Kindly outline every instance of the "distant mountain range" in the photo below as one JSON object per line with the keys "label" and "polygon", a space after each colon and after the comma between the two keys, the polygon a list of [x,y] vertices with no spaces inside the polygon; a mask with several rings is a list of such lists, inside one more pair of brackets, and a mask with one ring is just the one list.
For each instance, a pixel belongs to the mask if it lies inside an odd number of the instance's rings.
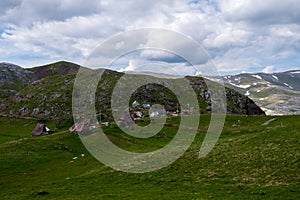
{"label": "distant mountain range", "polygon": [[[25,69],[16,65],[8,63],[0,63],[0,112],[13,113],[16,115],[21,112],[22,115],[29,115],[43,112],[39,110],[44,110],[46,114],[54,117],[61,114],[50,114],[57,109],[63,109],[69,116],[71,112],[71,105],[72,87],[76,74],[80,67],[79,65],[69,62],[62,61],[51,64]],[[256,110],[252,112],[245,110],[246,106],[243,104],[253,104],[247,97],[251,99],[268,115],[281,115],[300,114],[300,70],[290,71],[270,74],[264,73],[246,73],[235,75],[229,75],[221,77],[206,77],[215,82],[223,81],[226,87],[227,101],[229,105],[227,109],[228,113],[253,114],[261,114],[255,106],[250,106],[251,109]],[[98,95],[100,95],[97,99],[102,101],[101,106],[105,109],[109,108],[109,102],[103,99],[102,95],[107,97],[112,89],[113,84],[123,73],[107,70],[108,79],[104,82],[110,86],[105,85],[104,88],[108,88],[109,91],[101,91]],[[197,92],[201,93],[200,98],[204,99],[205,103],[200,106],[204,114],[210,107],[207,103],[207,99],[205,99],[205,84],[200,77],[190,77],[191,83]],[[151,102],[152,97],[146,91],[141,91],[135,94],[138,99],[145,102]],[[168,102],[170,107],[174,106],[174,97],[169,95],[163,99],[158,96],[154,98],[159,98],[162,104]],[[148,77],[155,76],[161,78],[168,78],[175,79],[181,77],[176,77],[151,73],[144,73],[143,76]],[[59,102],[55,97],[63,97]],[[26,98],[31,96],[40,97],[42,98]],[[132,76],[138,74],[132,71]],[[162,88],[155,88],[158,90],[165,90]],[[238,91],[240,95],[231,91]],[[63,101],[64,106],[58,104]],[[33,112],[34,108],[36,112]]]}
{"label": "distant mountain range", "polygon": [[[0,114],[15,116],[26,116],[35,117],[43,119],[72,119],[72,100],[73,84],[78,70],[80,66],[73,63],[61,61],[47,65],[26,69],[20,67],[12,64],[4,63],[0,63],[0,89],[8,92],[0,98]],[[141,103],[158,103],[163,105],[169,110],[176,110],[177,100],[173,93],[164,87],[159,85],[148,85],[140,88],[133,94],[130,101],[137,100]],[[110,99],[114,86],[123,73],[109,70],[105,70],[96,93],[96,109],[101,111],[101,117],[111,118]],[[247,96],[240,94],[232,89],[226,87],[227,105],[227,112],[234,114],[261,115],[265,115],[265,113],[250,99]],[[203,78],[199,77],[187,77],[196,93],[199,103],[201,113],[209,113],[211,109],[210,94]],[[141,76],[145,79],[152,80],[154,75],[143,74],[130,74],[127,76]],[[163,80],[166,77],[159,77]],[[177,81],[173,77],[172,81]]]}
{"label": "distant mountain range", "polygon": [[266,112],[267,115],[281,115],[300,114],[300,70],[294,70],[290,71],[269,74],[265,73],[254,73],[252,74],[246,73],[235,75],[231,75],[220,77],[210,77],[210,79],[218,82],[222,79],[225,85],[226,86],[235,90],[249,97]]}
{"label": "distant mountain range", "polygon": [[[63,114],[50,114],[57,109],[63,109],[69,116],[71,112],[71,103],[72,87],[75,76],[80,66],[70,62],[61,61],[51,64],[25,69],[16,65],[8,63],[0,63],[0,89],[1,93],[0,98],[1,102],[0,107],[0,112],[13,113],[16,115],[21,112],[22,115],[29,115],[43,112],[39,110],[45,110],[46,115],[54,116]],[[294,70],[285,72],[269,74],[265,73],[257,73],[251,74],[247,73],[220,77],[208,77],[208,79],[218,82],[222,80],[227,88],[230,88],[240,93],[240,95],[226,88],[227,100],[229,105],[227,109],[228,113],[252,114],[261,114],[257,111],[253,112],[245,110],[245,106],[242,108],[245,103],[240,102],[247,102],[252,105],[246,96],[253,100],[267,115],[279,115],[300,114],[300,70]],[[193,87],[198,91],[203,93],[199,98],[205,98],[205,83],[199,78],[191,78]],[[141,91],[135,95],[142,101],[149,102],[154,98],[145,91]],[[161,78],[170,78],[169,76],[152,73],[144,73],[143,76],[148,77],[155,76]],[[175,106],[171,104],[173,97],[169,96],[159,100],[165,103],[168,102],[170,107]],[[123,73],[107,70],[110,77],[120,77]],[[107,109],[110,103],[102,98],[104,97],[98,97],[102,102],[103,109]],[[201,108],[204,113],[210,109],[206,99]],[[52,97],[62,97],[64,106],[58,104],[59,100]],[[101,91],[99,95],[107,96],[109,92]],[[43,98],[26,98],[30,96],[40,97],[42,94]],[[106,83],[113,83],[115,80],[108,79]],[[250,106],[251,109],[258,110],[255,106]],[[239,100],[234,102],[232,95]],[[41,105],[48,105],[39,107],[34,104]],[[181,78],[171,76],[172,79]],[[133,71],[132,76],[137,75]],[[109,90],[109,86],[103,86]],[[158,90],[163,90],[163,88],[158,88]],[[46,99],[44,103],[42,99]],[[36,112],[33,112],[34,108]]]}

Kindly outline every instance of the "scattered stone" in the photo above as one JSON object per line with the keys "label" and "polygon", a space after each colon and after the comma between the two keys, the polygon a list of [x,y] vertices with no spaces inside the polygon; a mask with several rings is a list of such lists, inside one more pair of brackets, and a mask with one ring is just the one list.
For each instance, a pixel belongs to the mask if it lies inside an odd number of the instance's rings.
{"label": "scattered stone", "polygon": [[272,122],[276,120],[276,118],[273,118],[263,123],[262,126],[266,126],[270,124]]}

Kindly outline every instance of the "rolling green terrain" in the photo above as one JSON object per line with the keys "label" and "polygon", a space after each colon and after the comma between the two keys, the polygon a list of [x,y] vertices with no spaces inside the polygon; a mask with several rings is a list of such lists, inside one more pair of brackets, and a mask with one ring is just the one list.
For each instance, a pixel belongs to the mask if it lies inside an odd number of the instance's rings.
{"label": "rolling green terrain", "polygon": [[[300,125],[299,116],[258,116],[228,115],[225,124],[222,134],[216,146],[205,158],[198,159],[198,153],[209,123],[209,115],[201,115],[199,130],[194,142],[186,153],[171,165],[158,171],[141,174],[134,174],[119,172],[107,167],[96,160],[89,154],[82,144],[78,136],[70,134],[65,131],[70,125],[63,126],[52,135],[37,137],[31,137],[31,131],[38,122],[34,119],[25,119],[6,117],[0,117],[0,199],[149,199],[300,199],[300,154],[299,150],[300,142]],[[174,135],[180,122],[180,117],[167,119],[169,124],[155,137],[147,139],[137,139],[122,134],[115,124],[104,128],[107,135],[116,145],[130,151],[139,152],[150,151],[162,147],[170,141]],[[55,128],[55,123],[51,121],[45,121],[50,128]],[[261,125],[273,118],[277,119],[266,125]]]}
{"label": "rolling green terrain", "polygon": [[[0,99],[0,114],[17,117],[30,117],[50,120],[55,120],[58,128],[63,122],[72,120],[72,101],[73,87],[76,76],[80,66],[69,62],[62,61],[28,69],[26,69],[10,64],[4,64],[9,66],[9,70],[5,70],[0,71],[0,88],[1,92]],[[150,75],[134,74],[126,74],[106,69],[101,69],[93,70],[82,67],[82,71],[90,72],[86,75],[96,74],[101,71],[103,73],[98,84],[95,99],[96,108],[98,117],[109,121],[112,120],[111,107],[111,96],[118,81],[126,76],[127,83],[118,85],[127,89],[126,84],[135,84],[147,80],[148,84],[137,88],[133,93],[131,97],[130,104],[136,99],[140,104],[147,103],[164,105],[165,109],[169,111],[174,111],[177,109],[178,101],[175,95],[167,86],[183,80],[183,78],[170,79],[155,77]],[[239,93],[229,88],[225,88],[227,107],[227,113],[235,114],[258,115],[265,115],[262,109],[246,96]],[[201,77],[186,76],[184,80],[189,81],[189,85],[192,87],[199,102],[200,112],[206,114],[211,112],[211,96],[212,94],[207,85],[208,83],[212,86],[214,83]],[[24,81],[27,81],[23,84],[19,85],[19,79],[15,78],[16,74]],[[189,87],[180,85],[181,90],[186,91]],[[156,84],[153,84],[153,80],[156,80]],[[27,77],[26,79],[21,77]]]}

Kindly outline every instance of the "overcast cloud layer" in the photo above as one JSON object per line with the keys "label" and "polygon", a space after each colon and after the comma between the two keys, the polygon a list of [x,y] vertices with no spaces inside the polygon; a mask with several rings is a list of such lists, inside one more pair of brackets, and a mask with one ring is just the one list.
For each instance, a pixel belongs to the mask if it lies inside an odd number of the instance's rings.
{"label": "overcast cloud layer", "polygon": [[[169,0],[149,1],[143,0],[127,1],[71,0],[0,0],[0,62],[11,62],[26,67],[30,67],[60,60],[67,60],[79,63],[83,63],[87,55],[101,42],[111,36],[121,32],[143,28],[162,28],[177,31],[191,37],[204,47],[210,55],[215,63],[218,70],[224,74],[262,71],[267,72],[282,71],[300,68],[300,11],[299,0],[205,0],[201,1]],[[167,56],[151,54],[149,58],[160,58],[164,61],[175,63],[176,59],[172,61],[167,53]],[[130,59],[128,66],[132,68],[134,61]]]}

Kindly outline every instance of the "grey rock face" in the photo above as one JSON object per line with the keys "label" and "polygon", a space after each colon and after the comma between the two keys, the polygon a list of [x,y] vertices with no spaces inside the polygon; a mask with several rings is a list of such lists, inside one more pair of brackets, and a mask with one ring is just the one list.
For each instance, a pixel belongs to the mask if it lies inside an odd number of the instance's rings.
{"label": "grey rock face", "polygon": [[[14,116],[28,116],[49,119],[66,119],[71,118],[72,102],[72,94],[76,96],[72,91],[75,75],[63,75],[64,66],[48,65],[51,67],[38,67],[29,71],[17,66],[5,63],[1,63],[0,67],[1,77],[0,84],[5,82],[14,85],[20,84],[21,88],[9,88],[18,92],[18,93],[0,102],[0,112]],[[176,111],[178,106],[177,100],[174,93],[166,88],[171,84],[176,84],[177,79],[171,79],[174,81],[166,81],[160,80],[159,84],[150,84],[142,86],[132,94],[132,98],[137,100],[141,103],[145,103],[165,105],[166,110],[171,111]],[[111,109],[110,98],[115,83],[123,74],[109,70],[106,70],[102,78],[104,79],[99,83],[96,95],[96,108],[102,112],[100,114],[111,118],[110,109]],[[240,94],[233,90],[226,88],[227,103],[227,112],[235,114],[258,115],[264,115],[265,113],[250,99],[247,96]],[[211,97],[213,94],[209,91],[203,78],[199,77],[188,77],[189,81],[195,92],[199,101],[200,112],[207,113],[212,112],[212,106]],[[45,77],[34,82],[34,77],[41,73]],[[145,75],[141,78],[152,80],[152,76]],[[182,111],[191,109],[185,107],[186,105],[182,105]],[[127,85],[126,84],[119,86],[126,89]],[[183,91],[187,90],[181,85],[177,87],[182,87]],[[25,86],[31,84],[27,87]]]}
{"label": "grey rock face", "polygon": [[27,70],[22,68],[19,66],[13,64],[5,63],[0,63],[0,90],[1,92],[0,97],[5,97],[15,93],[21,89],[29,84],[31,79],[33,76],[33,72]]}
{"label": "grey rock face", "polygon": [[[242,94],[245,94],[249,97],[266,112],[267,115],[281,115],[300,114],[300,70],[295,70],[291,71],[268,74],[264,73],[248,74],[248,73],[222,77],[223,81],[226,86],[238,91]],[[212,77],[213,80],[220,79],[220,77]]]}

